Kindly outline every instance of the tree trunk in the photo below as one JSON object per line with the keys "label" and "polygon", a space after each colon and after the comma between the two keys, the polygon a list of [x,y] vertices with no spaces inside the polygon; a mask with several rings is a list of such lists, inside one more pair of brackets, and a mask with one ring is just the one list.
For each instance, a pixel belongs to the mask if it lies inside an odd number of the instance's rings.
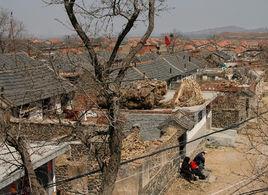
{"label": "tree trunk", "polygon": [[110,120],[109,129],[109,137],[108,141],[109,145],[109,159],[107,164],[104,164],[102,171],[102,178],[101,189],[100,193],[105,195],[109,195],[112,194],[120,165],[121,158],[122,138],[122,130],[120,124],[118,123],[119,101],[117,97],[112,97],[109,102],[108,115]]}
{"label": "tree trunk", "polygon": [[3,54],[5,51],[5,44],[3,40],[2,39],[1,37],[0,39],[0,52]]}
{"label": "tree trunk", "polygon": [[18,152],[20,155],[22,161],[23,167],[24,165],[25,176],[28,180],[31,193],[31,194],[36,195],[43,195],[47,194],[43,187],[42,187],[37,179],[32,163],[30,156],[30,155],[27,149],[27,145],[25,141],[22,137],[14,138],[12,138],[14,137],[9,135],[7,140],[11,146],[15,148]]}

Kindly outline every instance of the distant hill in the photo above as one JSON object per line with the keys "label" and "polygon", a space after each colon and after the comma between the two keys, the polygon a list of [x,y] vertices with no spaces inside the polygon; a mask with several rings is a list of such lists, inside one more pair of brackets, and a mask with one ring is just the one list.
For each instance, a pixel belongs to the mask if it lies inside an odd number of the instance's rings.
{"label": "distant hill", "polygon": [[195,37],[200,38],[204,38],[208,37],[212,35],[215,35],[228,32],[233,33],[241,33],[245,32],[254,33],[268,33],[268,28],[262,28],[252,29],[248,29],[236,26],[227,26],[223,27],[213,28],[203,30],[190,32],[184,33],[185,35],[193,38]]}

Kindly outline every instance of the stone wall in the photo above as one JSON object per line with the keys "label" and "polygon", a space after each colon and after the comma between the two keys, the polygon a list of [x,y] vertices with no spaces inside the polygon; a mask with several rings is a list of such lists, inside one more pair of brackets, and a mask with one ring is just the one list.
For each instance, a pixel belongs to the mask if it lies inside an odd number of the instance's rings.
{"label": "stone wall", "polygon": [[[56,173],[56,177],[58,181],[62,180],[79,175],[91,171],[98,169],[98,164],[94,160],[94,154],[90,153],[89,149],[79,142],[76,142],[71,144],[70,150],[56,159],[56,167],[55,165]],[[100,186],[100,181],[99,174],[95,174],[97,175],[93,175],[76,179],[70,182],[66,182],[61,185],[58,185],[57,188],[58,192],[63,195],[84,194],[97,194]]]}
{"label": "stone wall", "polygon": [[[179,167],[179,162],[180,160],[178,150],[177,148],[175,152],[174,150],[172,155],[170,150],[170,154],[163,154],[162,158],[161,167],[157,167],[153,170],[151,166],[148,167],[149,170],[151,168],[154,173],[149,179],[148,184],[144,186],[141,190],[139,194],[146,194],[157,195],[165,193],[163,192],[170,186],[168,186],[171,179],[172,179],[177,175]],[[168,158],[164,155],[168,155],[172,156],[172,158]]]}
{"label": "stone wall", "polygon": [[69,125],[65,125],[57,123],[53,124],[42,123],[38,123],[18,122],[12,122],[11,125],[11,132],[14,132],[15,134],[19,133],[25,136],[27,140],[34,141],[50,141],[68,134],[72,131],[72,127]]}
{"label": "stone wall", "polygon": [[238,123],[244,120],[248,117],[250,117],[251,113],[250,110],[253,109],[249,106],[251,106],[251,102],[255,99],[244,96],[230,93],[222,96],[220,96],[213,102],[212,111],[212,126],[218,128],[222,128],[227,127],[233,124]]}
{"label": "stone wall", "polygon": [[[86,157],[82,158],[78,161],[73,161],[73,160],[69,158],[69,154],[65,155],[67,154],[61,156],[56,159],[56,164],[55,169],[57,182],[58,181],[64,180],[84,173],[88,171],[87,161]],[[57,190],[58,194],[64,195],[83,194],[87,194],[88,192],[88,179],[87,177],[84,177],[77,179],[70,182],[65,182],[62,184],[57,185]]]}
{"label": "stone wall", "polygon": [[[179,148],[174,148],[174,149],[163,152],[129,164],[121,166],[118,177],[113,194],[120,195],[126,195],[149,194],[159,194],[163,193],[168,186],[171,179],[175,177],[178,171],[179,163]],[[178,137],[182,132],[178,131],[167,140],[159,147],[153,149],[152,151],[154,151],[171,146],[178,145]]]}
{"label": "stone wall", "polygon": [[238,122],[239,120],[239,111],[237,110],[213,110],[213,113],[212,126],[216,128],[222,128],[227,127]]}

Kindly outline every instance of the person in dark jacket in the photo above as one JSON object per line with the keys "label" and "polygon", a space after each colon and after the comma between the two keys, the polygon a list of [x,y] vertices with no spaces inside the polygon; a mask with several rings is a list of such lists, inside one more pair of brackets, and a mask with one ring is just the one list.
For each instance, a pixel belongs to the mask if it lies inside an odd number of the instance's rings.
{"label": "person in dark jacket", "polygon": [[191,171],[195,176],[199,176],[197,177],[202,180],[206,179],[206,177],[201,171],[199,167],[195,161],[191,161],[190,164]]}
{"label": "person in dark jacket", "polygon": [[193,161],[195,161],[196,162],[198,166],[200,171],[202,171],[204,169],[205,165],[205,156],[206,152],[205,151],[201,151],[203,152],[198,153],[195,157]]}
{"label": "person in dark jacket", "polygon": [[195,176],[194,176],[190,167],[190,159],[189,157],[185,157],[180,168],[180,175],[186,179],[187,181],[191,182],[193,179],[195,182],[196,178]]}

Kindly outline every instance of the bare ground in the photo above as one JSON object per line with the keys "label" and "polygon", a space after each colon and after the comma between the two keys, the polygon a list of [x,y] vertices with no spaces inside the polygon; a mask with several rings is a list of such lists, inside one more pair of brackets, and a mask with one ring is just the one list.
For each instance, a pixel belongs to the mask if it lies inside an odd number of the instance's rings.
{"label": "bare ground", "polygon": [[211,183],[208,181],[198,181],[190,183],[181,178],[177,178],[176,180],[166,194],[166,195],[185,194],[210,194],[216,191],[221,189],[225,186],[231,185],[235,182],[240,180],[243,178],[238,174],[244,171],[249,168],[249,164],[245,162],[245,156],[237,150],[233,148],[220,148],[216,149],[207,149],[206,162],[207,169],[211,170],[211,179],[212,177],[216,180]]}
{"label": "bare ground", "polygon": [[[256,124],[256,120],[248,123],[247,127],[246,127],[249,133],[240,134],[237,140],[236,147],[234,148],[207,148],[206,165],[207,169],[211,170],[211,174],[212,176],[210,181],[197,181],[190,183],[180,178],[176,178],[174,182],[165,195],[176,195],[180,194],[187,195],[199,195],[207,194],[214,195],[237,194],[244,194],[251,191],[252,192],[247,194],[263,194],[268,195],[268,124],[268,113],[260,120],[258,120]],[[268,96],[262,98],[263,103],[262,110],[268,110]],[[256,125],[260,126],[263,131],[259,131]],[[263,191],[258,189],[267,189]]]}

